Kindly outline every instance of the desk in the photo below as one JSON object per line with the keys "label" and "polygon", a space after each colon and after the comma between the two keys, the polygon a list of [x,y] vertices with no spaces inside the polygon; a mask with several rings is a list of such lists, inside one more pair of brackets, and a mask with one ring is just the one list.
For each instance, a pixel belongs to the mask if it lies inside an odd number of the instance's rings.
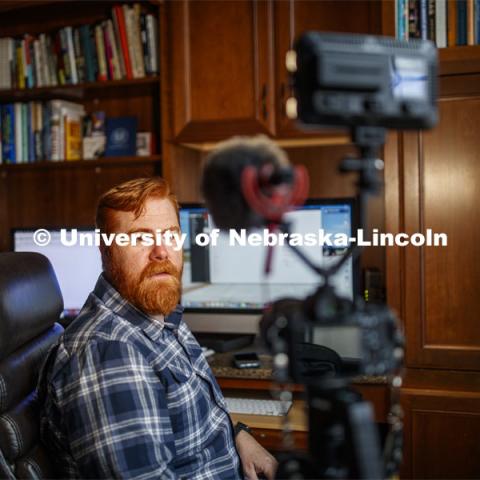
{"label": "desk", "polygon": [[[225,396],[233,396],[253,398],[271,398],[269,393],[274,385],[272,381],[272,357],[268,355],[260,355],[261,367],[257,369],[236,369],[231,366],[232,353],[220,353],[209,358],[209,363]],[[272,451],[278,452],[283,450],[281,433],[282,425],[282,417],[277,417],[241,414],[231,414],[233,422],[240,421],[250,426],[252,433],[263,446]],[[386,424],[389,406],[389,388],[385,377],[358,377],[353,380],[352,385],[355,390],[362,394],[363,398],[373,404],[376,422]],[[303,385],[294,385],[292,389],[294,393],[294,399],[292,407],[289,413],[289,417],[294,435],[295,449],[306,450],[308,445],[308,419],[305,411],[304,390]]]}

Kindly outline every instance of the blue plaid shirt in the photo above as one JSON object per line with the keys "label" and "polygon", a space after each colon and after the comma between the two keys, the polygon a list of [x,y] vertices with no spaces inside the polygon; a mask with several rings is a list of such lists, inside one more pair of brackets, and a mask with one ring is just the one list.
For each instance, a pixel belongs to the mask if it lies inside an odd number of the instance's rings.
{"label": "blue plaid shirt", "polygon": [[161,323],[145,315],[126,301],[101,275],[94,289],[76,320],[67,328],[58,346],[50,354],[44,366],[39,387],[44,400],[41,421],[42,440],[57,463],[62,477],[103,478],[169,479],[174,478],[199,479],[242,479],[239,457],[236,450],[232,425],[222,393],[197,342],[183,320],[180,306]]}

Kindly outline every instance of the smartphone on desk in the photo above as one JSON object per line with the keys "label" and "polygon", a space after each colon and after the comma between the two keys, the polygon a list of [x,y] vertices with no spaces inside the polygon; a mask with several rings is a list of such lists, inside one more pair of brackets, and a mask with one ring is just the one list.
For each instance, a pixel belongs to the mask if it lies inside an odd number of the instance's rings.
{"label": "smartphone on desk", "polygon": [[254,368],[260,368],[260,360],[258,355],[254,352],[249,352],[247,353],[237,353],[233,355],[233,363],[234,367],[241,369]]}

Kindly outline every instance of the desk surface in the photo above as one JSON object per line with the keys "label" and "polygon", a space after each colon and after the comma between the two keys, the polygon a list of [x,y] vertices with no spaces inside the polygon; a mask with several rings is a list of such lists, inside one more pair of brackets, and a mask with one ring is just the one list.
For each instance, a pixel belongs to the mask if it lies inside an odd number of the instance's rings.
{"label": "desk surface", "polygon": [[[208,359],[211,368],[214,374],[218,378],[244,379],[261,380],[272,380],[273,363],[271,355],[259,355],[261,363],[260,368],[252,369],[240,369],[232,367],[232,353],[217,353]],[[362,376],[352,379],[352,383],[359,384],[387,384],[387,378],[384,376]]]}
{"label": "desk surface", "polygon": [[[283,417],[275,416],[240,414],[233,414],[232,412],[231,417],[233,422],[235,423],[239,421],[248,425],[263,429],[281,430],[283,427]],[[304,432],[308,432],[308,420],[305,408],[305,402],[302,400],[294,400],[291,408],[287,416],[288,420],[290,423],[290,428],[295,431]]]}

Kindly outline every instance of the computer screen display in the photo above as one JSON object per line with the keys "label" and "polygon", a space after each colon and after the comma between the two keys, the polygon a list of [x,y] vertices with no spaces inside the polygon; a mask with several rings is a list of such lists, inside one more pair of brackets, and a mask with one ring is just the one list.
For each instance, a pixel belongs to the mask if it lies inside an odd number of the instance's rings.
{"label": "computer screen display", "polygon": [[[265,263],[268,247],[241,243],[241,239],[232,245],[232,236],[227,233],[221,233],[215,245],[199,246],[194,240],[198,234],[211,232],[215,225],[207,210],[196,204],[182,207],[180,214],[181,231],[186,234],[184,250],[183,290],[182,303],[186,310],[193,312],[210,311],[251,312],[260,311],[265,305],[283,297],[303,298],[307,295],[314,292],[320,283],[319,277],[297,257],[287,244],[274,247],[271,274],[265,276]],[[291,232],[303,235],[305,239],[307,233],[317,235],[321,229],[327,234],[343,233],[349,238],[352,234],[354,214],[354,204],[352,199],[311,201],[306,205],[286,215],[287,220],[291,222]],[[339,257],[345,253],[347,247],[319,246],[317,241],[314,245],[300,247],[305,254],[317,264],[326,267],[338,261]],[[339,295],[353,299],[356,281],[354,263],[350,258],[333,278],[333,285]]]}
{"label": "computer screen display", "polygon": [[[75,315],[81,308],[94,287],[98,277],[102,270],[100,252],[96,246],[64,246],[60,240],[60,229],[50,229],[51,240],[47,246],[38,246],[33,239],[34,229],[15,229],[13,233],[13,251],[37,252],[46,256],[51,262],[57,277],[64,301],[64,313],[68,315]],[[93,229],[78,229],[78,233],[87,232],[93,232]]]}

